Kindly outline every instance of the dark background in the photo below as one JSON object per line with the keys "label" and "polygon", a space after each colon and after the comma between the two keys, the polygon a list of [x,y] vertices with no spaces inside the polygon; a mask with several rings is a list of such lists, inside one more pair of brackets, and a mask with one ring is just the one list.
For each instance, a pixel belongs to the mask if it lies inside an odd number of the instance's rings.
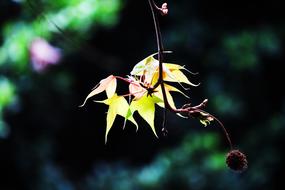
{"label": "dark background", "polygon": [[[242,173],[237,173],[228,169],[225,164],[225,156],[228,151],[228,144],[222,131],[215,122],[205,128],[196,120],[185,120],[171,113],[167,117],[168,136],[164,137],[161,132],[162,110],[157,107],[155,124],[160,138],[156,139],[147,125],[137,114],[135,117],[140,125],[138,131],[130,124],[122,131],[123,118],[118,117],[108,137],[108,143],[104,145],[106,106],[89,101],[83,109],[78,107],[96,83],[111,74],[123,76],[128,75],[136,63],[156,51],[156,44],[153,23],[147,1],[128,1],[120,2],[121,9],[113,13],[117,19],[112,25],[95,19],[86,31],[80,30],[80,25],[66,28],[57,23],[62,30],[46,36],[45,29],[52,17],[42,18],[50,11],[65,9],[66,4],[55,6],[56,3],[43,2],[32,8],[25,2],[19,3],[7,0],[0,3],[0,27],[3,33],[0,37],[1,48],[4,49],[12,35],[5,36],[3,32],[8,25],[16,25],[20,23],[38,22],[43,28],[39,36],[45,38],[52,44],[61,48],[63,52],[63,57],[59,64],[48,67],[44,72],[37,72],[31,67],[29,58],[21,60],[22,66],[17,67],[10,58],[0,62],[0,80],[11,81],[13,100],[0,104],[1,124],[5,129],[0,140],[0,190],[22,189],[54,190],[125,189],[283,189],[284,163],[283,146],[285,104],[282,80],[284,60],[285,18],[280,1],[225,1],[193,0],[169,1],[169,16],[160,17],[163,41],[166,49],[175,52],[167,57],[167,61],[183,65],[200,75],[189,75],[190,80],[201,85],[187,91],[193,104],[197,104],[206,98],[210,99],[206,110],[218,117],[224,124],[229,132],[235,147],[241,150],[247,155],[249,163],[248,170]],[[180,106],[190,101],[175,93],[176,103]],[[0,95],[3,100],[4,90],[0,88]]]}

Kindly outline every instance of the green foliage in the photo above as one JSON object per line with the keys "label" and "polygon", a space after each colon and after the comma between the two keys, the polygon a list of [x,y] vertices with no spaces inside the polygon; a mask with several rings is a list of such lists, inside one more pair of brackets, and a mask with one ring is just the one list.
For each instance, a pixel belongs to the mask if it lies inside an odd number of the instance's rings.
{"label": "green foliage", "polygon": [[16,100],[16,96],[15,87],[12,82],[8,80],[8,79],[1,76],[0,77],[0,138],[3,138],[7,136],[9,131],[7,127],[7,125],[3,119],[4,109],[11,104]]}
{"label": "green foliage", "polygon": [[[72,32],[72,41],[83,37],[87,39],[93,26],[102,26],[109,27],[114,25],[117,21],[117,16],[118,12],[121,8],[121,2],[118,0],[106,0],[102,1],[98,0],[86,0],[82,1],[78,0],[72,0],[48,1],[50,2],[42,1],[26,0],[28,1],[19,2],[19,6],[23,9],[20,16],[12,21],[6,23],[0,31],[3,37],[3,42],[0,48],[0,115],[1,129],[4,128],[5,123],[2,119],[2,110],[12,102],[18,91],[22,91],[21,87],[17,86],[23,78],[24,75],[28,81],[31,77],[31,54],[30,49],[33,41],[40,38],[49,41],[56,39],[58,35],[64,36],[66,32]],[[41,9],[43,6],[45,10]]]}
{"label": "green foliage", "polygon": [[256,67],[260,62],[259,55],[264,54],[273,55],[279,53],[280,45],[274,32],[269,30],[263,30],[259,31],[245,31],[235,35],[227,36],[224,40],[224,46],[225,50],[230,62],[235,69],[240,70],[252,69]]}
{"label": "green foliage", "polygon": [[0,76],[0,110],[1,110],[8,105],[12,103],[15,99],[15,87],[11,81],[10,81],[6,78]]}
{"label": "green foliage", "polygon": [[96,24],[107,26],[111,26],[115,24],[117,20],[117,14],[121,7],[120,0],[106,0],[102,1],[98,0],[88,0],[82,1],[76,0],[72,1],[62,0],[59,2],[50,1],[48,5],[51,8],[43,13],[37,10],[43,5],[36,1],[30,0],[23,4],[24,8],[23,15],[28,15],[34,19],[30,20],[20,20],[12,23],[8,23],[2,30],[5,41],[0,49],[0,66],[6,64],[16,70],[28,70],[27,64],[29,60],[28,49],[32,40],[39,37],[51,40],[56,33],[68,31],[77,34],[72,36],[74,41],[77,37],[84,36],[85,39],[89,36],[86,34],[90,28]]}
{"label": "green foliage", "polygon": [[[84,187],[88,190],[95,189],[106,188],[111,190],[116,189],[122,189],[129,190],[138,188],[142,190],[147,189],[167,189],[172,188],[171,184],[176,183],[178,188],[193,189],[203,189],[209,186],[205,181],[214,181],[212,180],[215,176],[227,176],[227,168],[225,167],[224,160],[225,153],[221,151],[212,152],[212,150],[218,148],[219,144],[217,135],[210,133],[208,134],[191,134],[186,136],[178,147],[164,151],[163,151],[150,162],[143,167],[137,167],[129,168],[126,166],[117,167],[117,163],[104,165],[104,172],[95,171],[96,175],[90,175],[88,180]],[[221,181],[216,181],[217,183],[221,183]],[[107,183],[111,181],[113,183]]]}

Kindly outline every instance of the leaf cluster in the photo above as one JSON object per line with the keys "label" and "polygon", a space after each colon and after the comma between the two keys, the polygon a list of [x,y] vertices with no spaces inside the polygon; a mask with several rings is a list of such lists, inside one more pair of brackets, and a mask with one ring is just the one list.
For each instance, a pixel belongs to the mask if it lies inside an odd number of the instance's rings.
{"label": "leaf cluster", "polygon": [[[108,134],[113,125],[115,119],[117,115],[124,117],[125,121],[129,121],[135,125],[138,130],[138,125],[133,116],[136,111],[148,124],[157,138],[158,136],[154,125],[155,111],[155,105],[158,105],[159,107],[166,108],[162,89],[164,88],[168,105],[175,109],[176,109],[175,102],[171,94],[173,92],[177,92],[187,97],[183,92],[174,86],[164,83],[166,82],[179,84],[185,89],[184,84],[192,86],[198,86],[190,81],[182,71],[189,71],[183,66],[171,63],[163,63],[163,88],[160,84],[157,88],[153,88],[159,79],[159,61],[154,56],[157,54],[152,54],[136,64],[130,73],[130,75],[125,78],[117,76],[111,75],[100,81],[98,85],[96,85],[86,98],[82,106],[85,104],[88,99],[96,95],[105,91],[107,99],[100,101],[94,101],[98,103],[103,103],[109,106],[107,114],[107,123],[105,137],[105,142],[107,142]],[[116,93],[117,87],[117,79],[127,82],[129,86],[129,92],[123,95],[119,95]],[[212,119],[202,114],[200,121],[206,126]],[[129,101],[125,98],[129,96]]]}

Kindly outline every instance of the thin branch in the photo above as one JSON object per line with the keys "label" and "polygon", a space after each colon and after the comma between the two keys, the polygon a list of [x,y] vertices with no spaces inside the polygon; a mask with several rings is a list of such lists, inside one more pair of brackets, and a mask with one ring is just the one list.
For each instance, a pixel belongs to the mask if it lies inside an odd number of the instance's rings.
{"label": "thin branch", "polygon": [[[158,81],[152,86],[154,87],[147,87],[142,84],[140,85],[144,88],[147,89],[149,93],[151,93],[155,92],[155,89],[160,85],[161,87],[163,98],[165,108],[164,115],[163,126],[162,130],[166,132],[168,131],[165,129],[166,115],[166,109],[171,111],[175,113],[183,114],[187,114],[188,116],[197,117],[210,117],[218,122],[218,123],[223,130],[224,134],[225,134],[228,141],[231,149],[233,149],[232,143],[228,133],[221,121],[214,116],[203,110],[203,109],[206,105],[208,101],[206,98],[201,104],[191,107],[190,104],[185,104],[182,108],[178,109],[171,107],[167,99],[167,98],[163,77],[163,50],[164,52],[162,41],[161,33],[157,16],[157,12],[161,11],[161,7],[160,9],[155,3],[154,0],[148,0],[152,14],[153,19],[154,23],[156,37],[158,53],[159,69],[159,76]],[[164,5],[167,6],[167,4]]]}
{"label": "thin branch", "polygon": [[163,56],[162,58],[163,47],[161,35],[159,23],[157,16],[157,11],[156,13],[154,9],[158,6],[155,5],[154,0],[148,0],[151,10],[154,23],[155,30],[156,36],[158,56],[159,66],[159,77],[157,82],[153,85],[152,90],[155,90],[162,82],[163,84]]}
{"label": "thin branch", "polygon": [[158,53],[159,69],[159,76],[158,80],[153,86],[153,87],[146,89],[151,92],[152,92],[160,85],[161,87],[165,108],[170,110],[174,112],[177,112],[177,110],[171,107],[167,99],[167,97],[163,79],[163,47],[161,33],[159,23],[157,16],[157,12],[155,12],[155,9],[158,10],[158,8],[155,3],[154,0],[148,0],[152,14],[153,19],[154,23],[156,37]]}

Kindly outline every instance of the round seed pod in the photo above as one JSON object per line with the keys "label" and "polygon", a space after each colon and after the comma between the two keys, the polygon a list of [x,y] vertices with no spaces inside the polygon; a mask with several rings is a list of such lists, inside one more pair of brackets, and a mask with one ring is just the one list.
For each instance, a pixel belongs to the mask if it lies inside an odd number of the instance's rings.
{"label": "round seed pod", "polygon": [[246,158],[246,155],[241,152],[238,150],[232,150],[227,154],[226,158],[226,162],[229,168],[233,169],[232,170],[241,172],[247,169],[248,165],[248,162]]}

